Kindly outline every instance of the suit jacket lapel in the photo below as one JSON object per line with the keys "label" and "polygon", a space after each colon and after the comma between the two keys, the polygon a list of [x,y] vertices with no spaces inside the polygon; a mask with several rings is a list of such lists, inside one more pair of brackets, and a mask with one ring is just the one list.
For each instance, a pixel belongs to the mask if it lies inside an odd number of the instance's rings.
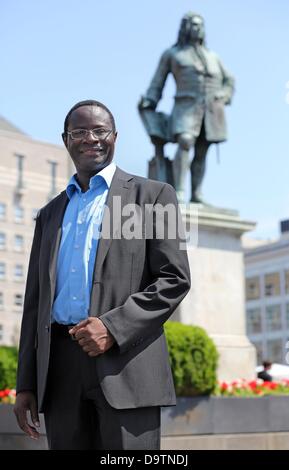
{"label": "suit jacket lapel", "polygon": [[[97,253],[94,269],[93,282],[91,291],[89,316],[97,316],[98,313],[96,309],[95,301],[92,300],[98,298],[100,294],[99,288],[101,283],[101,272],[102,266],[111,244],[114,237],[121,238],[121,215],[122,207],[129,202],[129,197],[132,193],[128,190],[133,187],[133,176],[124,172],[117,167],[112,181],[107,200],[102,223],[102,234],[105,235],[100,238]],[[110,236],[108,236],[107,225],[106,225],[109,220]]]}
{"label": "suit jacket lapel", "polygon": [[[126,173],[117,167],[112,180],[104,212],[102,226],[102,232],[105,236],[100,238],[97,253],[94,270],[93,282],[97,281],[102,266],[110,246],[113,238],[116,237],[120,238],[121,234],[121,210],[124,205],[128,203],[129,195],[130,191],[129,190],[133,184],[132,180],[133,176]],[[110,230],[108,231],[108,226]]]}
{"label": "suit jacket lapel", "polygon": [[53,234],[51,242],[50,256],[49,263],[49,271],[51,294],[51,307],[54,300],[54,297],[56,282],[57,258],[62,234],[62,223],[64,215],[69,199],[67,196],[66,191],[63,191],[59,197],[60,198],[58,204],[55,204],[55,207],[53,211],[52,218],[50,225],[54,229]]}

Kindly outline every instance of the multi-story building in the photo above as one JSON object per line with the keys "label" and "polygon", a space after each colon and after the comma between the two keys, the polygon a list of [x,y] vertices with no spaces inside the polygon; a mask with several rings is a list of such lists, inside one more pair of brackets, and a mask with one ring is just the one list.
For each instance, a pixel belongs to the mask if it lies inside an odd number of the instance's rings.
{"label": "multi-story building", "polygon": [[30,251],[37,211],[65,187],[70,176],[73,172],[73,165],[64,147],[42,142],[32,139],[3,118],[0,117],[0,344],[18,344],[25,285]]}
{"label": "multi-story building", "polygon": [[288,362],[289,340],[289,220],[281,221],[281,234],[280,239],[249,248],[245,243],[246,299],[247,333],[251,341],[255,346],[257,350],[258,360],[258,364],[267,359],[273,362],[286,364]]}

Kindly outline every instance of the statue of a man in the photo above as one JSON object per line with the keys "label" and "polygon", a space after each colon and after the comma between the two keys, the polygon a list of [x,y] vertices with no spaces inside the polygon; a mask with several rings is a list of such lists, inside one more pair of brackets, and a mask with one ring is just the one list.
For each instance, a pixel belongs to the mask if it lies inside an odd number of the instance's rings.
{"label": "statue of a man", "polygon": [[[178,147],[173,163],[173,182],[180,202],[184,202],[185,190],[185,178],[189,165],[189,151],[194,147],[194,157],[190,165],[191,175],[191,202],[202,202],[201,193],[201,186],[205,172],[207,150],[211,143],[217,143],[227,140],[224,106],[230,104],[234,88],[234,79],[225,69],[217,55],[205,47],[205,36],[204,21],[202,17],[195,13],[188,13],[183,17],[180,28],[177,43],[165,51],[161,57],[158,67],[147,91],[146,95],[142,97],[139,106],[141,117],[155,147],[156,157],[163,158],[163,147],[168,142],[176,142]],[[174,107],[170,116],[157,112],[156,107],[161,98],[168,73],[172,73],[176,83],[176,91]]]}

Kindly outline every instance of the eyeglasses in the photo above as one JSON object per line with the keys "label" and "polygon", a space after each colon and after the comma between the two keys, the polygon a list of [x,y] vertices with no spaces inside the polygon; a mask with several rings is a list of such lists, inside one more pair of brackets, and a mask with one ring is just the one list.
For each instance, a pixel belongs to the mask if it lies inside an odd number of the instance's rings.
{"label": "eyeglasses", "polygon": [[74,129],[71,131],[67,131],[67,135],[68,133],[70,135],[72,140],[82,139],[86,138],[91,132],[95,139],[100,139],[104,140],[108,138],[108,137],[112,132],[112,130],[108,130],[103,128],[96,128],[91,130],[85,129]]}

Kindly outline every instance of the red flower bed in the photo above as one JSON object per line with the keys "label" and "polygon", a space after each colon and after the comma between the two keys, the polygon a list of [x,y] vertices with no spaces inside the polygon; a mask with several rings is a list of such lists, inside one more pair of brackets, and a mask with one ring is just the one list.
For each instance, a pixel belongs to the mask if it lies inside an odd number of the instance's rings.
{"label": "red flower bed", "polygon": [[224,396],[247,397],[253,397],[269,395],[289,395],[289,380],[283,380],[279,382],[266,382],[261,379],[257,379],[252,381],[248,381],[244,379],[240,379],[232,382],[218,382],[214,394],[218,396]]}
{"label": "red flower bed", "polygon": [[15,403],[16,392],[15,389],[3,389],[5,390],[0,390],[0,404],[7,403]]}

